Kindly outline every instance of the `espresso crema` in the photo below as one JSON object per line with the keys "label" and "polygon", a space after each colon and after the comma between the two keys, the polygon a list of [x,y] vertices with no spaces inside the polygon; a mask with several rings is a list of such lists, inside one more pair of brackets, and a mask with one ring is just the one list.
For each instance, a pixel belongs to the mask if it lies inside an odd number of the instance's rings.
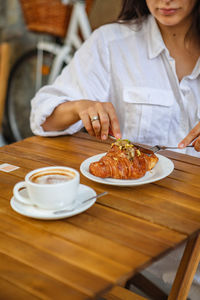
{"label": "espresso crema", "polygon": [[54,184],[63,183],[73,179],[75,177],[75,173],[68,170],[67,171],[54,169],[56,170],[51,170],[38,172],[34,174],[30,177],[30,181],[37,184]]}

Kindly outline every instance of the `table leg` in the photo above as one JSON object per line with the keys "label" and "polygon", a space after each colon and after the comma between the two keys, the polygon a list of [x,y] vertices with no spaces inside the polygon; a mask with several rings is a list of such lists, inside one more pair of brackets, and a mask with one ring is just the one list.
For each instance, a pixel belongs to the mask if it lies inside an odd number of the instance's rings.
{"label": "table leg", "polygon": [[200,260],[200,232],[198,235],[190,239],[187,243],[185,248],[184,253],[182,258],[178,269],[176,275],[172,288],[169,295],[168,300],[185,300],[187,297],[197,268]]}

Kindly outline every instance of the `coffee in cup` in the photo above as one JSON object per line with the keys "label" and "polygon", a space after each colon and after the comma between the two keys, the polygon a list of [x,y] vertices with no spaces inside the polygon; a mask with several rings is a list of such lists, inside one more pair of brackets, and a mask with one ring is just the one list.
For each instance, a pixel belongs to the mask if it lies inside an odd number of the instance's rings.
{"label": "coffee in cup", "polygon": [[35,173],[30,177],[30,181],[37,184],[56,184],[65,182],[71,180],[75,177],[75,173],[72,171],[68,171],[61,169],[56,169],[52,170],[52,168],[50,171],[44,170],[45,171],[40,171]]}
{"label": "coffee in cup", "polygon": [[[36,205],[41,208],[54,210],[66,208],[71,208],[74,204],[75,199],[77,194],[80,178],[79,172],[74,169],[67,167],[57,166],[55,167],[47,167],[34,170],[28,173],[25,177],[25,181],[17,183],[14,188],[13,191],[15,199],[23,204]],[[27,188],[28,198],[24,197],[19,191],[23,188]]]}

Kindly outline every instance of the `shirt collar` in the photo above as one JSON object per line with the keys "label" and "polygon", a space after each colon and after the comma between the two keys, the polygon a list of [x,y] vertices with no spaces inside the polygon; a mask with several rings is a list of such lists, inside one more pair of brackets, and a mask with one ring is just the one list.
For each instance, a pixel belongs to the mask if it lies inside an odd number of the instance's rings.
{"label": "shirt collar", "polygon": [[[152,59],[156,57],[161,54],[162,51],[165,51],[167,56],[169,57],[169,52],[165,45],[160,31],[156,21],[154,17],[151,15],[149,15],[148,20],[146,24],[147,28],[146,30],[147,34],[148,48],[148,55],[149,59]],[[200,74],[200,58],[199,58],[193,71],[191,75],[189,75],[189,78],[192,79],[196,79]]]}
{"label": "shirt collar", "polygon": [[194,68],[192,73],[190,73],[192,74],[187,77],[191,79],[192,79],[192,80],[197,78],[200,74],[200,56]]}
{"label": "shirt collar", "polygon": [[158,26],[155,19],[152,15],[149,15],[148,20],[147,24],[146,22],[147,29],[146,30],[147,34],[148,48],[148,53],[149,59],[152,59],[156,57],[164,50],[166,50],[166,47],[162,38],[162,36]]}

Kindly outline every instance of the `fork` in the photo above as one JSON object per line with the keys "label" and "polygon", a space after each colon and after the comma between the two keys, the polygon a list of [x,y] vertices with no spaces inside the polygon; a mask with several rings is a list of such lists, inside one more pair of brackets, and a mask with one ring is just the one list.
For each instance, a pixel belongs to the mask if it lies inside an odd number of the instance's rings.
{"label": "fork", "polygon": [[[149,148],[149,150],[153,151],[153,153],[155,153],[161,150],[174,149],[181,149],[179,147],[175,146],[164,146],[156,145],[154,146]],[[193,145],[187,145],[189,146],[185,146],[188,147],[193,147]]]}

